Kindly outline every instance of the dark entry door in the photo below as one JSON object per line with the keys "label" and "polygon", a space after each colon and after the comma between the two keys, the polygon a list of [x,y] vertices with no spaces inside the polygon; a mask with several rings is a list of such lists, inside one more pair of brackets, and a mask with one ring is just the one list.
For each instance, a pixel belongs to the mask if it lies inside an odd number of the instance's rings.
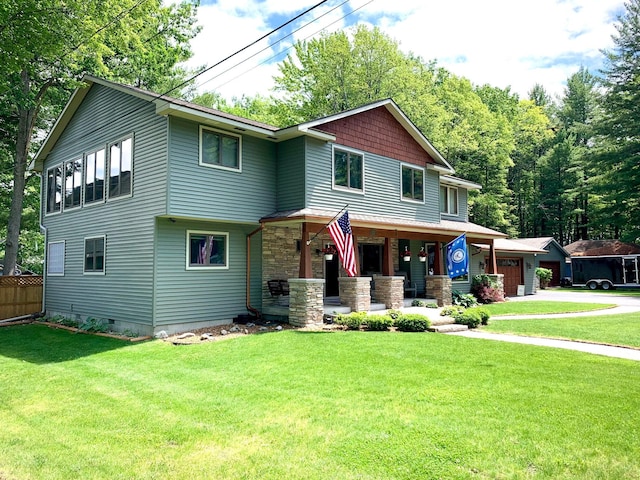
{"label": "dark entry door", "polygon": [[325,296],[330,297],[339,296],[339,284],[338,280],[339,272],[339,264],[338,255],[334,254],[332,260],[324,260],[325,264]]}

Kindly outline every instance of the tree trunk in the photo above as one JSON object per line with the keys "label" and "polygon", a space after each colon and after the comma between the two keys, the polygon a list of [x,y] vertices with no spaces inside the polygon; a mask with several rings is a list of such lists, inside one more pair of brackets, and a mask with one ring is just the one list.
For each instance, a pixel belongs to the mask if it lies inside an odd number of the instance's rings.
{"label": "tree trunk", "polygon": [[[36,109],[32,106],[22,106],[17,106],[18,114],[18,126],[16,142],[16,154],[13,172],[13,187],[12,198],[8,221],[4,263],[4,275],[15,275],[18,254],[25,185],[26,181],[25,176]],[[25,98],[29,97],[31,84],[27,71],[22,71],[21,76],[21,84]]]}

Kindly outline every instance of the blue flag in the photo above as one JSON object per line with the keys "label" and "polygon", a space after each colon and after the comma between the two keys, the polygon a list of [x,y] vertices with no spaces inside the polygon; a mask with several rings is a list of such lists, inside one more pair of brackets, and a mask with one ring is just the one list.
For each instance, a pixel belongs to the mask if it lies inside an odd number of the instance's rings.
{"label": "blue flag", "polygon": [[466,234],[462,234],[451,242],[446,246],[447,258],[447,264],[448,274],[452,279],[468,274],[468,259],[466,241]]}

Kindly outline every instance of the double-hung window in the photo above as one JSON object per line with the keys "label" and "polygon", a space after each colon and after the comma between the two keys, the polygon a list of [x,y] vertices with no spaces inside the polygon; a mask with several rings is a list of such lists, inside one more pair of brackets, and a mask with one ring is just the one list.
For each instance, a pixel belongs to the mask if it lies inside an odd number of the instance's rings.
{"label": "double-hung window", "polygon": [[99,236],[97,237],[91,237],[85,238],[84,255],[84,274],[104,274],[105,270],[105,236]]}
{"label": "double-hung window", "polygon": [[441,213],[451,215],[458,215],[458,190],[457,188],[444,185],[440,185],[440,205]]}
{"label": "double-hung window", "polygon": [[81,206],[82,173],[82,159],[80,158],[74,160],[65,162],[64,167],[65,186],[64,197],[64,210]]}
{"label": "double-hung window", "polygon": [[402,165],[401,168],[402,194],[402,200],[411,200],[419,202],[424,202],[424,169],[407,165]]}
{"label": "double-hung window", "polygon": [[46,206],[46,214],[58,213],[61,211],[62,201],[62,166],[58,165],[47,170],[47,183],[46,187],[47,191]]}
{"label": "double-hung window", "polygon": [[127,196],[131,195],[132,185],[132,138],[128,138],[110,145],[109,158],[109,199],[113,198]]}
{"label": "double-hung window", "polygon": [[363,155],[359,153],[338,148],[334,148],[333,153],[333,183],[334,187],[347,189],[362,192],[364,191],[364,162]]}
{"label": "double-hung window", "polygon": [[50,276],[64,276],[65,243],[65,241],[58,241],[56,242],[49,242],[47,248],[47,264],[46,273]]}
{"label": "double-hung window", "polygon": [[103,201],[104,197],[105,175],[105,148],[86,154],[85,159],[84,188],[84,204]]}
{"label": "double-hung window", "polygon": [[195,231],[187,230],[187,262],[186,267],[188,270],[205,269],[227,269],[229,258],[229,234],[224,232],[213,232]]}
{"label": "double-hung window", "polygon": [[237,171],[241,171],[241,138],[240,136],[200,126],[200,165]]}

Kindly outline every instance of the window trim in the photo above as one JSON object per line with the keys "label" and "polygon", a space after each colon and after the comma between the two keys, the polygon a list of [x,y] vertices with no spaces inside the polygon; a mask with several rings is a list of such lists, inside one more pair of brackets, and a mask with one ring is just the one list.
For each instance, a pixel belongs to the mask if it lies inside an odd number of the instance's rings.
{"label": "window trim", "polygon": [[[104,276],[106,273],[106,253],[107,246],[106,239],[106,235],[95,235],[93,236],[84,237],[83,242],[83,254],[82,261],[83,275],[93,275]],[[100,239],[100,237],[103,241],[103,267],[101,271],[92,270],[87,272],[86,268],[86,252],[87,240],[91,240]]]}
{"label": "window trim", "polygon": [[[133,197],[134,179],[134,169],[135,157],[134,153],[135,145],[134,134],[132,133],[110,142],[107,144],[106,153],[108,159],[105,166],[105,202],[116,201]],[[124,195],[111,196],[110,188],[111,168],[111,149],[113,145],[120,143],[120,144],[129,139],[131,140],[131,160],[130,183],[130,190],[128,194]]]}
{"label": "window trim", "polygon": [[[45,216],[57,215],[61,213],[64,202],[63,184],[64,178],[64,163],[59,163],[54,165],[47,169],[46,174],[44,179],[45,187],[45,203],[44,210]],[[48,208],[49,204],[49,172],[55,169],[60,168],[60,183],[61,187],[60,196],[61,194],[60,204],[59,208],[55,211],[49,212]]]}
{"label": "window trim", "polygon": [[[107,198],[107,184],[108,182],[107,175],[109,168],[109,160],[108,158],[109,144],[104,144],[93,149],[86,151],[83,155],[83,180],[82,185],[83,189],[82,202],[82,207],[92,207],[96,205],[100,205],[105,203]],[[100,150],[104,150],[104,174],[105,178],[103,180],[103,194],[101,200],[94,200],[87,203],[86,200],[86,187],[87,157],[92,154],[97,154]],[[95,184],[95,177],[94,182]]]}
{"label": "window trim", "polygon": [[[229,253],[230,247],[229,236],[229,232],[212,231],[204,230],[196,230],[186,229],[186,241],[185,264],[186,270],[191,271],[229,270]],[[221,266],[217,265],[209,265],[197,266],[190,263],[191,254],[190,250],[191,244],[190,238],[192,234],[201,235],[208,235],[223,236],[225,241],[225,265]]]}
{"label": "window trim", "polygon": [[[70,160],[63,162],[63,168],[62,177],[63,181],[62,204],[62,211],[70,211],[81,208],[83,204],[84,187],[84,155]],[[71,163],[75,163],[79,161],[80,163],[80,193],[79,202],[77,205],[73,205],[69,207],[66,206],[67,194],[67,165]]]}
{"label": "window trim", "polygon": [[[441,184],[439,188],[445,188],[447,191],[447,200],[445,205],[440,204],[440,211],[441,215],[454,216],[459,216],[460,209],[459,196],[459,191],[458,187],[452,186],[445,184]],[[449,212],[449,203],[450,193],[452,190],[455,191],[456,199],[456,203],[457,211],[454,213]]]}
{"label": "window trim", "polygon": [[[231,132],[210,127],[203,125],[199,125],[199,166],[223,170],[238,173],[242,173],[242,135],[236,134]],[[238,143],[238,166],[237,168],[207,163],[203,161],[203,131],[207,131],[214,132],[219,135],[237,139]]]}
{"label": "window trim", "polygon": [[[47,243],[47,257],[46,272],[46,276],[64,276],[65,274],[66,247],[66,243],[65,239],[60,241],[50,242]],[[49,271],[51,256],[51,247],[54,245],[58,245],[62,243],[62,271],[53,273]]]}
{"label": "window trim", "polygon": [[[426,169],[417,165],[403,162],[401,162],[400,167],[400,201],[407,202],[415,204],[425,204],[425,187]],[[404,196],[403,173],[403,168],[408,168],[413,170],[422,172],[423,179],[422,192],[422,199],[418,200],[413,198],[409,198]],[[413,190],[413,184],[412,187]]]}
{"label": "window trim", "polygon": [[[333,144],[331,154],[331,175],[332,189],[335,190],[363,195],[365,194],[365,153],[362,151]],[[343,152],[360,156],[362,159],[362,187],[361,189],[340,185],[336,185],[335,180],[335,155],[336,151]]]}

